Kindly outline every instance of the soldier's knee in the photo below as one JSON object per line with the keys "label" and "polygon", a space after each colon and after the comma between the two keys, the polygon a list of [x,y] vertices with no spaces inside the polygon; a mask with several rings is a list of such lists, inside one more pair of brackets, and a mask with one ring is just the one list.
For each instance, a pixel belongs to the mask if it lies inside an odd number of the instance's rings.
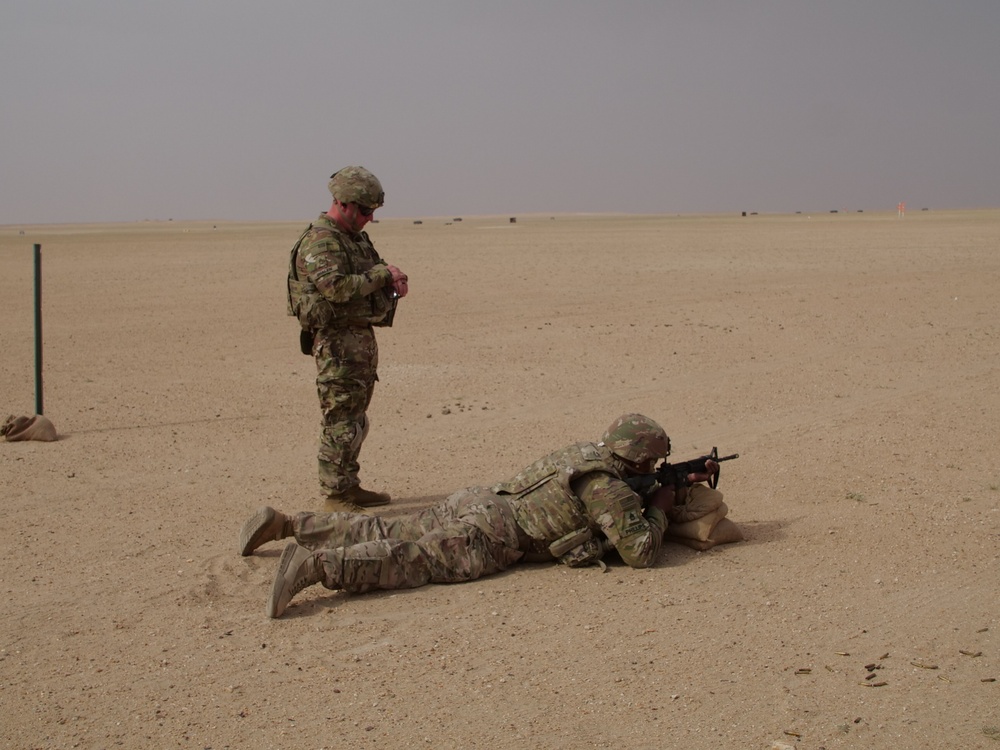
{"label": "soldier's knee", "polygon": [[359,451],[369,432],[369,421],[366,414],[361,414],[361,420],[353,425],[353,435],[350,442],[350,447],[355,453]]}

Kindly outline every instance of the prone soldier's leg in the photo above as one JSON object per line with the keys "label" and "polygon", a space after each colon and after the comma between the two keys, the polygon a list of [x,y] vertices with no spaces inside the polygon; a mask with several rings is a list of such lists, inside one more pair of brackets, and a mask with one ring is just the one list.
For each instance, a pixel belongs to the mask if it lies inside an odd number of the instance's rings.
{"label": "prone soldier's leg", "polygon": [[472,580],[504,570],[523,557],[513,517],[491,499],[490,491],[480,488],[472,488],[454,494],[443,504],[410,516],[390,521],[357,514],[300,514],[296,537],[302,533],[302,526],[312,527],[313,544],[323,537],[329,540],[355,538],[361,535],[385,537],[337,547],[324,547],[313,551],[295,542],[288,544],[283,553],[268,604],[268,616],[279,617],[296,594],[306,586],[321,582],[326,588],[358,593],[379,589],[414,588],[431,582],[448,583]]}
{"label": "prone soldier's leg", "polygon": [[416,541],[409,540],[387,539],[331,549],[322,549],[317,552],[324,574],[323,585],[331,589],[340,589],[353,593],[361,593],[376,589],[388,590],[419,587],[429,583],[450,583],[468,581],[503,570],[522,556],[519,551],[490,538],[478,528],[457,523],[451,526],[433,531]]}
{"label": "prone soldier's leg", "polygon": [[320,551],[318,556],[323,564],[325,587],[359,593],[375,589],[413,588],[430,583],[450,583],[474,580],[506,569],[523,557],[513,517],[504,512],[495,495],[486,488],[470,487],[454,493],[441,504],[397,521],[398,525],[384,527],[385,539]]}
{"label": "prone soldier's leg", "polygon": [[263,506],[242,525],[239,538],[240,555],[247,556],[266,543],[294,536],[297,544],[310,550],[343,547],[386,539],[416,540],[454,518],[454,509],[446,504],[403,516],[384,518],[361,513],[341,512],[326,513],[301,512],[294,516],[285,514],[269,506]]}
{"label": "prone soldier's leg", "polygon": [[390,539],[414,541],[438,528],[449,517],[444,507],[425,509],[416,513],[390,518],[364,514],[339,512],[331,513],[301,512],[292,519],[292,533],[299,544],[310,549],[331,549]]}

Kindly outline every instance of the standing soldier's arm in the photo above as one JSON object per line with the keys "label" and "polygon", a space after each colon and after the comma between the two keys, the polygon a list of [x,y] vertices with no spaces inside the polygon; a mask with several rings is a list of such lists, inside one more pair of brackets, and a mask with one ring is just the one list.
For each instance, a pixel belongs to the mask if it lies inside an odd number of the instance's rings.
{"label": "standing soldier's arm", "polygon": [[622,558],[629,566],[639,568],[652,566],[657,560],[667,525],[667,516],[660,507],[648,507],[644,513],[641,498],[623,481],[610,474],[594,472],[579,478],[573,482],[573,491],[585,505],[588,516],[596,521],[602,532],[613,544]]}
{"label": "standing soldier's arm", "polygon": [[316,244],[300,252],[302,266],[300,270],[304,272],[324,297],[335,303],[342,303],[360,297],[366,296],[393,283],[393,276],[388,265],[380,262],[363,273],[350,273],[351,266],[347,254],[336,240],[331,239]]}

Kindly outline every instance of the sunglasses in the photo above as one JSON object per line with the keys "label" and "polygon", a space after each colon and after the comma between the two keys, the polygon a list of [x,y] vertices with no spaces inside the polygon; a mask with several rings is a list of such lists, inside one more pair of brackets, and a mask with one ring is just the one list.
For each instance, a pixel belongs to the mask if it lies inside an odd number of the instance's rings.
{"label": "sunglasses", "polygon": [[361,204],[355,203],[355,205],[360,215],[365,217],[369,217],[373,214],[376,209],[376,207],[365,206]]}

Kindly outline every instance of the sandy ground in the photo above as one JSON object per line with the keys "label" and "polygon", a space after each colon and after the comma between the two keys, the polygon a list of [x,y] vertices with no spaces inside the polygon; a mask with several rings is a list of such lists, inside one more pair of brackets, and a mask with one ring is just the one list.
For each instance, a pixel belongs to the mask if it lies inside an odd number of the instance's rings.
{"label": "sandy ground", "polygon": [[5,415],[34,413],[31,244],[43,244],[45,411],[62,434],[58,443],[0,443],[5,535],[0,547],[0,746],[14,748],[772,748],[1000,748],[1000,453],[998,449],[1000,210],[735,217],[501,216],[382,221],[370,229],[377,248],[411,277],[394,326],[380,333],[382,367],[362,461],[365,484],[394,493],[393,513],[424,507],[462,486],[495,482],[566,442],[596,438],[620,412],[643,411],[667,426],[678,460],[718,448],[742,457],[724,466],[720,488],[747,541],[701,553],[670,543],[656,568],[525,566],[477,582],[352,597],[313,586],[279,621],[264,616],[281,544],[242,559],[236,549],[238,526],[261,503],[291,511],[319,507],[314,464],[319,422],[311,359],[299,354],[295,322],[284,314],[287,253],[303,224],[162,223],[0,228],[0,293],[3,301],[0,406]]}

